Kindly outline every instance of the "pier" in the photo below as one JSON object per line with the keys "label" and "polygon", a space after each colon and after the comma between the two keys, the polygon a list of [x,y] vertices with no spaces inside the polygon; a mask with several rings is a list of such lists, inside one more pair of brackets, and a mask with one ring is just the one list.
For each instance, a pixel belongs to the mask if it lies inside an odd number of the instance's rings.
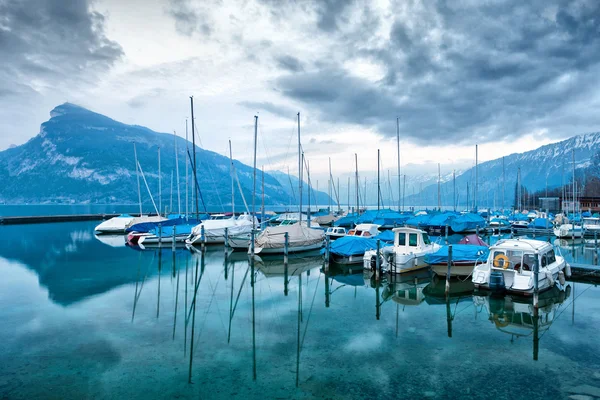
{"label": "pier", "polygon": [[[29,224],[42,223],[65,222],[90,221],[95,221],[104,220],[121,215],[122,214],[82,214],[78,215],[69,215],[23,216],[0,216],[0,225],[12,225]],[[133,216],[138,216],[138,214],[129,214]]]}

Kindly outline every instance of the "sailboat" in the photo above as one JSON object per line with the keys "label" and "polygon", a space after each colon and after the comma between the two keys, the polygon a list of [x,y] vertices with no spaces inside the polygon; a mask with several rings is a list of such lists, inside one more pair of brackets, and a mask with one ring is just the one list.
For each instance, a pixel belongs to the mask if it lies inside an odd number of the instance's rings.
{"label": "sailboat", "polygon": [[285,239],[286,233],[288,238],[287,252],[291,253],[318,249],[323,245],[324,233],[322,230],[312,229],[302,220],[302,187],[303,181],[302,176],[303,166],[301,149],[300,128],[300,113],[297,114],[298,132],[298,163],[299,185],[299,221],[291,225],[283,225],[265,228],[255,239],[254,244],[254,248],[255,254],[283,254],[285,250]]}
{"label": "sailboat", "polygon": [[[558,238],[582,238],[584,234],[584,230],[582,224],[570,223],[564,223],[554,229],[554,235]],[[574,220],[576,213],[576,206],[577,196],[576,192],[575,171],[575,165],[574,148],[572,151],[573,175],[573,205],[572,203],[573,218]]]}
{"label": "sailboat", "polygon": [[[134,155],[136,166],[136,171],[138,191],[139,213],[139,217],[134,217],[126,213],[103,222],[94,228],[96,233],[122,234],[126,232],[126,229],[135,224],[143,222],[166,220],[162,217],[161,217],[158,209],[157,209],[151,194],[140,164],[137,158],[137,153],[135,143],[134,144]],[[140,183],[140,172],[143,178],[156,210],[157,216],[144,216],[142,212],[141,192]]]}
{"label": "sailboat", "polygon": [[227,219],[210,219],[204,221],[193,228],[186,243],[191,245],[203,243],[202,241],[207,244],[221,244],[225,243],[226,230],[227,228],[227,236],[231,235],[235,237],[245,236],[249,236],[253,228],[258,222],[255,216],[250,215],[246,213],[236,217],[235,212],[235,188],[234,179],[235,173],[232,155],[231,141],[229,141],[230,168],[231,180],[232,216]]}

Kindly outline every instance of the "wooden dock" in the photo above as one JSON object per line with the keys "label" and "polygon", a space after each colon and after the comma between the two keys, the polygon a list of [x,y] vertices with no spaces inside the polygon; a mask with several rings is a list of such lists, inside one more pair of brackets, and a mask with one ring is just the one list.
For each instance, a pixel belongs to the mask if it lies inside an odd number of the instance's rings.
{"label": "wooden dock", "polygon": [[122,215],[120,214],[81,214],[79,215],[62,215],[40,216],[10,216],[4,217],[0,216],[0,225],[36,224],[39,223],[68,222],[87,221],[96,221],[103,220]]}
{"label": "wooden dock", "polygon": [[567,280],[577,282],[600,283],[600,266],[588,264],[576,263],[568,263],[571,267],[572,276]]}

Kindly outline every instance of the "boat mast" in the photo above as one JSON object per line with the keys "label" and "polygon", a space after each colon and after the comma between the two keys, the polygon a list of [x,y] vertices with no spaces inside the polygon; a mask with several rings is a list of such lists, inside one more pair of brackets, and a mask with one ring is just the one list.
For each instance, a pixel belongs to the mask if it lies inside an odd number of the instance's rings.
{"label": "boat mast", "polygon": [[337,182],[337,196],[338,214],[339,214],[341,209],[340,204],[340,195],[341,197],[340,188],[339,177],[338,175]]}
{"label": "boat mast", "polygon": [[299,222],[301,226],[302,218],[302,163],[301,143],[300,128],[300,111],[297,114],[297,119],[298,141],[298,163],[299,185]]}
{"label": "boat mast", "polygon": [[453,209],[455,213],[456,211],[457,206],[456,189],[456,180],[455,170],[453,170]]}
{"label": "boat mast", "polygon": [[261,209],[261,225],[264,220],[265,210],[265,200],[264,181],[264,166],[262,166],[261,171],[261,182],[262,190]]}
{"label": "boat mast", "polygon": [[503,155],[502,160],[502,169],[503,173],[502,184],[502,210],[504,213],[505,205],[505,160]]}
{"label": "boat mast", "polygon": [[521,178],[520,167],[518,167],[518,175],[517,179],[518,183],[517,191],[518,199],[518,210],[521,211],[522,209],[522,202],[521,195],[522,197],[521,188]]}
{"label": "boat mast", "polygon": [[377,156],[377,164],[378,162],[377,169],[377,209],[379,212],[380,208],[380,149],[378,149]]}
{"label": "boat mast", "polygon": [[[311,222],[310,224],[311,218],[310,219],[311,207],[310,199],[311,191],[311,184],[310,177],[309,164],[307,160],[306,162],[307,178],[307,186],[308,184],[307,190],[308,200],[307,204],[308,208],[307,213],[307,226],[310,227]],[[303,165],[305,162],[305,156],[303,151],[302,153],[302,157]]]}
{"label": "boat mast", "polygon": [[404,174],[403,177],[403,183],[402,192],[404,195],[404,197],[402,199],[402,211],[404,211],[405,201],[406,183],[406,174]]}
{"label": "boat mast", "polygon": [[159,199],[158,216],[160,216],[162,211],[162,197],[161,178],[161,170],[160,151],[160,145],[158,148],[158,179]]}
{"label": "boat mast", "polygon": [[328,181],[329,185],[328,184],[329,196],[329,200],[328,198],[329,205],[328,212],[331,213],[331,206],[332,206],[331,202],[332,184],[333,186],[332,178],[331,163],[331,159],[329,156],[329,177]]}
{"label": "boat mast", "polygon": [[474,202],[474,207],[476,214],[478,210],[478,146],[476,143],[476,156],[475,175],[475,183]]}
{"label": "boat mast", "polygon": [[401,201],[402,196],[401,183],[401,177],[400,150],[399,129],[399,117],[397,117],[397,136],[397,162],[398,184],[398,208],[403,211],[403,204]]}
{"label": "boat mast", "polygon": [[[193,96],[190,96],[191,116],[192,133],[193,157],[193,163],[192,167],[194,176],[195,178],[197,175],[197,165],[196,156],[195,133],[195,126],[194,113],[193,100]],[[200,217],[199,216],[198,194],[197,179],[195,179],[195,188],[194,192],[195,204],[196,218]]]}
{"label": "boat mast", "polygon": [[180,178],[179,169],[178,156],[177,135],[175,131],[174,132],[175,145],[176,165],[176,172],[177,178],[176,182],[177,186],[177,194],[178,206],[178,210],[179,218],[181,215],[181,206],[180,185]]}
{"label": "boat mast", "polygon": [[347,213],[350,214],[350,176],[348,176],[348,185],[347,189],[348,195],[347,197],[348,209]]}
{"label": "boat mast", "polygon": [[360,215],[359,208],[359,183],[358,170],[357,155],[355,152],[355,179],[356,199],[356,209],[357,215]]}
{"label": "boat mast", "polygon": [[134,144],[134,155],[136,166],[136,172],[138,191],[138,197],[139,207],[140,217],[142,214],[142,208],[141,193],[140,178],[138,164],[136,146],[135,141]]}
{"label": "boat mast", "polygon": [[438,210],[441,211],[441,195],[440,191],[441,187],[441,174],[440,163],[438,163],[438,191],[437,196]]}
{"label": "boat mast", "polygon": [[230,164],[231,184],[231,192],[232,198],[231,202],[232,206],[232,217],[235,217],[235,201],[234,196],[235,198],[234,179],[234,168],[232,156],[232,149],[231,140],[229,140],[229,148]]}
{"label": "boat mast", "polygon": [[[254,231],[256,227],[255,225],[256,217],[255,219],[256,211],[255,213],[256,191],[256,164],[257,142],[257,130],[258,116],[254,116],[255,120],[254,129],[254,146],[253,169],[253,184],[252,207],[252,230]],[[253,248],[251,253],[254,254]],[[252,241],[253,245],[254,248],[254,241]]]}
{"label": "boat mast", "polygon": [[185,159],[186,175],[186,186],[185,207],[185,212],[186,218],[188,218],[189,210],[188,208],[189,204],[189,185],[188,164],[188,160],[187,153],[189,152],[188,131],[188,121],[186,117],[186,155]]}
{"label": "boat mast", "polygon": [[575,184],[575,166],[574,147],[572,150],[572,155],[573,171],[572,169],[573,175],[573,219],[574,221],[576,211],[575,206],[576,199]]}

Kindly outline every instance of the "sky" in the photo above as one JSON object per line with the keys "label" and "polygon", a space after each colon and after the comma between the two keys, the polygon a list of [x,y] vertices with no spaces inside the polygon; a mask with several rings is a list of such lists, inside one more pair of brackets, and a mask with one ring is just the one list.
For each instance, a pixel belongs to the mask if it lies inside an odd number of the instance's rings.
{"label": "sky", "polygon": [[600,1],[522,0],[391,1],[309,0],[286,1],[264,0],[0,0],[0,150],[24,143],[37,134],[53,107],[68,101],[126,123],[143,125],[160,132],[185,134],[185,120],[190,118],[189,96],[194,96],[196,125],[203,148],[226,155],[228,139],[232,140],[234,158],[251,165],[254,115],[259,115],[258,166],[297,173],[297,112],[300,116],[302,145],[315,181],[327,182],[329,157],[334,175],[345,177],[354,170],[354,153],[358,154],[358,168],[364,172],[377,170],[377,150],[381,149],[381,166],[397,177],[396,135],[399,130],[403,174],[435,172],[439,161],[443,173],[469,168],[475,161],[475,144],[479,144],[479,160],[488,160],[600,129]]}

